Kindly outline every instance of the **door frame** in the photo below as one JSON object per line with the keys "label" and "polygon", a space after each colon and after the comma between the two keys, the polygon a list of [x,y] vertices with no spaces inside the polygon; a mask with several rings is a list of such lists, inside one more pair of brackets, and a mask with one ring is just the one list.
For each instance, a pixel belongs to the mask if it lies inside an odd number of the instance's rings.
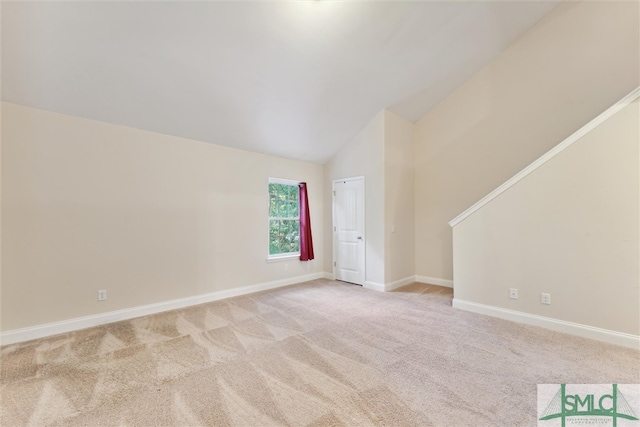
{"label": "door frame", "polygon": [[367,248],[366,241],[367,243],[366,234],[366,185],[365,176],[356,176],[345,178],[332,180],[332,191],[331,195],[332,205],[332,272],[333,280],[336,280],[337,254],[337,237],[336,239],[337,231],[336,226],[335,187],[337,182],[345,182],[361,180],[363,185],[363,195],[362,193],[364,207],[363,218],[364,223],[362,225],[364,240],[364,254],[363,258],[364,270],[364,281],[362,287],[366,281],[366,258]]}

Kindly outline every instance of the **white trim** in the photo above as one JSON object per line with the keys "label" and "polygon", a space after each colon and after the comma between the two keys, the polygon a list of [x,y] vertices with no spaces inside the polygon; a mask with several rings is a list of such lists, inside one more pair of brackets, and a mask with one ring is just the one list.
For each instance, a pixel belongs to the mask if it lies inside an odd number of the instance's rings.
{"label": "white trim", "polygon": [[640,96],[640,86],[619,101],[560,143],[501,185],[449,222],[450,227],[455,226],[479,209],[494,199],[541,166],[577,141],[619,111],[628,105]]}
{"label": "white trim", "polygon": [[454,308],[526,324],[582,337],[631,348],[636,350],[640,349],[640,336],[595,327],[526,313],[467,301],[454,298],[452,304]]}
{"label": "white trim", "polygon": [[276,255],[270,256],[266,259],[266,263],[272,263],[277,262],[292,261],[299,260],[300,256],[300,255],[299,251],[298,253],[294,253],[278,256],[280,255]]}
{"label": "white trim", "polygon": [[384,287],[385,292],[393,291],[394,290],[403,286],[409,285],[410,284],[416,282],[416,276],[410,276],[403,278],[387,284]]}
{"label": "white trim", "polygon": [[416,275],[415,281],[419,283],[429,284],[446,287],[450,288],[454,288],[453,280],[424,276]]}
{"label": "white trim", "polygon": [[381,292],[385,292],[385,285],[380,283],[369,281],[365,281],[363,288],[364,288]]}
{"label": "white trim", "polygon": [[0,333],[0,345],[6,345],[50,336],[129,319],[214,301],[295,284],[311,280],[323,278],[325,273],[319,272],[295,277],[209,293],[185,298],[177,299],[141,306],[88,316],[81,317],[4,332]]}
{"label": "white trim", "polygon": [[362,179],[364,182],[365,176],[355,176],[353,177],[343,178],[331,180],[334,185],[336,182],[347,182],[354,181]]}
{"label": "white trim", "polygon": [[287,179],[278,178],[270,177],[268,179],[269,184],[282,184],[286,185],[297,186],[304,181],[300,181]]}

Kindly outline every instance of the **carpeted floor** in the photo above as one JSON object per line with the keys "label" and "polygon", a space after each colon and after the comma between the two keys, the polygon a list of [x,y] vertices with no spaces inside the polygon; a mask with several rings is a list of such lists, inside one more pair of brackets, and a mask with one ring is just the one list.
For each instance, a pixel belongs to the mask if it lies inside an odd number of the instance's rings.
{"label": "carpeted floor", "polygon": [[421,426],[536,426],[536,385],[540,383],[640,383],[640,352],[453,309],[450,289],[416,283],[391,293],[381,293],[338,282],[320,280],[29,342],[1,348],[0,425],[169,426],[233,425],[238,426],[358,426],[362,425]]}

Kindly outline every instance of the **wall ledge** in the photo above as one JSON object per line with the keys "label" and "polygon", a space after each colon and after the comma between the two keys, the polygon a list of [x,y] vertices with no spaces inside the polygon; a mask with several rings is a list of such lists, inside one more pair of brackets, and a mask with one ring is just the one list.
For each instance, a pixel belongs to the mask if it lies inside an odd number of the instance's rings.
{"label": "wall ledge", "polygon": [[454,308],[494,317],[560,332],[626,347],[636,350],[640,350],[640,336],[595,327],[527,313],[458,299],[454,298],[452,304]]}
{"label": "wall ledge", "polygon": [[214,292],[206,294],[172,300],[103,313],[95,315],[81,317],[30,327],[12,330],[0,333],[0,345],[7,345],[79,330],[143,316],[229,298],[290,285],[317,279],[325,278],[326,273],[320,272],[285,279]]}
{"label": "wall ledge", "polygon": [[531,173],[560,153],[619,111],[631,103],[640,96],[640,86],[619,101],[599,115],[563,141],[544,154],[539,158],[466,210],[449,222],[450,227],[454,227],[475,212],[494,199]]}

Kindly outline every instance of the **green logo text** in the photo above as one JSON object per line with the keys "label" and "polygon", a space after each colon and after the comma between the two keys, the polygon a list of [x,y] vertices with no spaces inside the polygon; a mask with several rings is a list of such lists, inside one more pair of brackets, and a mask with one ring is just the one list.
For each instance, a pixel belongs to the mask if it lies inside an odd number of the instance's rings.
{"label": "green logo text", "polygon": [[562,427],[565,427],[566,419],[570,417],[585,417],[592,416],[612,418],[613,426],[617,427],[617,422],[618,418],[630,420],[638,420],[634,412],[622,393],[618,389],[617,384],[612,384],[612,390],[611,394],[603,394],[599,395],[591,394],[566,394],[566,384],[561,384],[560,388],[549,404],[539,420],[543,421],[558,418],[562,420]]}

